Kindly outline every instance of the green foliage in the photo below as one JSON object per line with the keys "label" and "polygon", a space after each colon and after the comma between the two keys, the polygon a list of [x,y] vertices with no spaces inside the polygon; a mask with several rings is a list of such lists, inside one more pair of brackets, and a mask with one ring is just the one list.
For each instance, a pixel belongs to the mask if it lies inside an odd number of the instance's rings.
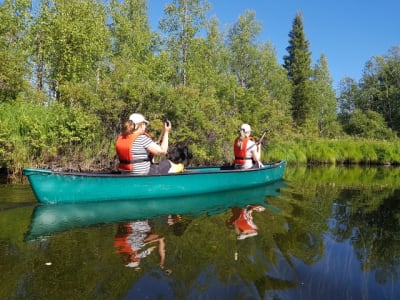
{"label": "green foliage", "polygon": [[257,47],[255,42],[257,36],[261,31],[261,27],[260,22],[256,20],[254,11],[245,11],[244,15],[239,16],[238,20],[232,27],[228,35],[228,46],[232,57],[231,62],[232,73],[235,74],[240,87],[245,88],[251,86],[252,76],[252,71],[256,66],[257,61],[256,59]]}
{"label": "green foliage", "polygon": [[325,55],[321,55],[320,59],[314,68],[312,85],[313,99],[313,105],[311,105],[310,115],[307,121],[307,123],[311,122],[313,124],[318,136],[323,137],[335,137],[339,135],[341,131],[337,121],[336,104],[337,106],[335,94],[332,85],[333,81],[329,74],[327,61]]}
{"label": "green foliage", "polygon": [[32,32],[34,36],[33,38],[37,44],[35,55],[33,59],[40,68],[49,71],[37,73],[37,80],[41,82],[40,86],[48,85],[49,89],[49,94],[55,94],[58,100],[62,100],[60,95],[59,86],[68,82],[76,83],[88,80],[97,76],[102,62],[105,58],[110,45],[109,34],[106,24],[106,18],[105,9],[101,2],[93,0],[87,0],[83,1],[77,0],[66,1],[52,0],[41,2],[39,17],[35,21]]}
{"label": "green foliage", "polygon": [[389,54],[381,56],[375,56],[370,60],[366,64],[361,84],[362,90],[362,97],[357,104],[357,108],[364,110],[371,110],[381,114],[391,129],[398,131],[400,130],[400,107],[399,103],[400,93],[399,85],[400,75],[400,46],[390,48]]}
{"label": "green foliage", "polygon": [[[1,151],[0,161],[4,168],[16,168],[16,171],[23,166],[46,161],[53,161],[65,157],[71,159],[82,149],[89,147],[94,151],[97,145],[101,142],[102,132],[100,124],[95,116],[85,113],[82,109],[76,108],[67,108],[62,105],[55,104],[50,106],[41,106],[19,102],[12,104],[1,104],[0,116],[5,122],[0,122],[0,139]],[[94,156],[94,152],[89,153]]]}
{"label": "green foliage", "polygon": [[28,57],[29,53],[29,42],[27,38],[28,24],[31,16],[29,11],[30,1],[26,0],[15,1],[5,0],[0,3],[0,55],[1,59],[0,68],[0,102],[11,101],[15,99],[18,95],[28,89],[29,86],[26,77],[29,73]]}
{"label": "green foliage", "polygon": [[284,66],[288,73],[288,77],[292,83],[293,87],[293,93],[291,98],[292,112],[293,119],[296,125],[303,126],[310,117],[310,113],[313,106],[312,95],[312,88],[310,80],[312,74],[311,67],[311,53],[309,49],[309,43],[305,36],[303,24],[303,19],[301,14],[297,13],[292,25],[292,30],[289,34],[289,46],[286,48],[289,54],[284,56]]}
{"label": "green foliage", "polygon": [[166,42],[168,50],[171,56],[171,63],[174,67],[176,71],[175,76],[175,84],[181,84],[185,86],[188,82],[187,73],[187,68],[190,63],[188,57],[193,50],[192,47],[192,43],[194,38],[205,25],[205,15],[209,8],[209,4],[207,0],[173,0],[172,3],[166,5],[164,11],[167,16],[160,21],[160,29],[165,33],[167,33]]}
{"label": "green foliage", "polygon": [[112,20],[111,31],[114,40],[113,43],[113,51],[117,57],[122,57],[125,59],[133,59],[137,61],[141,61],[147,58],[150,53],[152,45],[150,28],[147,15],[147,0],[130,0],[122,1],[112,0],[110,6]]}
{"label": "green foliage", "polygon": [[383,116],[375,112],[370,110],[363,112],[359,110],[355,110],[352,114],[347,125],[343,129],[350,135],[366,138],[387,139],[394,139],[395,135],[392,130],[387,127],[385,122]]}
{"label": "green foliage", "polygon": [[[372,111],[382,116],[387,126],[397,134],[400,129],[400,107],[399,102],[400,91],[398,83],[400,79],[400,46],[395,46],[390,49],[388,55],[375,56],[366,63],[363,73],[363,78],[358,84],[349,78],[342,80],[340,90],[339,103],[341,111],[340,114],[343,125],[347,126],[349,120],[353,113],[357,113],[358,109],[364,112]],[[385,139],[388,134],[391,135],[390,131],[383,133]]]}

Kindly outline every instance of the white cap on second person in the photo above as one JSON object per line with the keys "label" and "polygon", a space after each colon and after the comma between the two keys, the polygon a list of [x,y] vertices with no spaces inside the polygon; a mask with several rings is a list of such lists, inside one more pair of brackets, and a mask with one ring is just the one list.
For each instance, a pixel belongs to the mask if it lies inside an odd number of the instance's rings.
{"label": "white cap on second person", "polygon": [[243,130],[245,132],[251,132],[251,128],[249,124],[242,124],[240,128],[241,132]]}
{"label": "white cap on second person", "polygon": [[142,122],[147,123],[145,124],[149,124],[149,121],[146,120],[142,114],[136,113],[134,113],[130,115],[129,120],[131,120],[134,124],[138,124]]}

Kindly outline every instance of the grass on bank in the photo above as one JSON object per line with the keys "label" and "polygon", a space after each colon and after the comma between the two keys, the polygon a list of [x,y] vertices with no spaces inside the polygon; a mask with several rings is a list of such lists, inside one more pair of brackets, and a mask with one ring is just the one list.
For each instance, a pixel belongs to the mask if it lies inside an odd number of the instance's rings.
{"label": "grass on bank", "polygon": [[351,164],[374,165],[388,165],[386,164],[396,165],[400,165],[400,144],[399,140],[389,141],[359,139],[348,137],[346,138],[333,140],[327,139],[306,139],[293,141],[281,142],[269,145],[262,158],[267,160],[286,159],[289,164]]}

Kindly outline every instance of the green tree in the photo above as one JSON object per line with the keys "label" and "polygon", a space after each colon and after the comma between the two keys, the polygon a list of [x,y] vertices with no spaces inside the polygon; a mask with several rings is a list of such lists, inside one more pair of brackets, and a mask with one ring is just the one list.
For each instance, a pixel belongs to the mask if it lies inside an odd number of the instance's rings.
{"label": "green tree", "polygon": [[256,40],[257,37],[262,30],[260,22],[256,20],[254,11],[250,11],[246,10],[244,15],[239,16],[238,20],[231,28],[228,35],[228,46],[231,56],[231,66],[232,72],[236,75],[238,83],[242,88],[246,88],[250,87],[252,69],[257,65],[256,56],[258,52]]}
{"label": "green tree", "polygon": [[[122,1],[112,0],[110,6],[112,53],[110,61],[112,66],[110,71],[107,75],[108,81],[104,84],[102,88],[105,98],[103,101],[102,119],[107,120],[110,132],[115,131],[114,134],[119,133],[120,125],[134,111],[140,111],[146,115],[143,105],[148,94],[155,88],[150,78],[154,67],[153,50],[154,46],[147,15],[147,2],[144,0],[126,0]],[[159,69],[163,72],[163,68]]]}
{"label": "green tree", "polygon": [[147,58],[152,50],[152,36],[148,22],[147,5],[147,0],[126,0],[122,1],[116,0],[111,0],[110,6],[111,6],[110,13],[112,20],[111,28],[113,44],[113,49],[114,55],[126,59],[132,58],[139,62]]}
{"label": "green tree", "polygon": [[[74,102],[74,99],[63,99],[61,92],[61,86],[69,82],[77,84],[88,81],[95,87],[98,82],[101,71],[102,65],[108,53],[107,50],[109,46],[109,33],[106,22],[105,6],[100,2],[95,0],[73,0],[69,1],[55,0],[43,0],[40,4],[40,14],[35,23],[33,32],[37,34],[35,42],[37,46],[37,50],[34,60],[37,64],[37,70],[46,70],[45,74],[43,71],[37,72],[39,81],[43,81],[43,86],[48,86],[48,91],[50,95],[55,95],[56,99],[67,102]],[[45,75],[45,80],[41,79]]]}
{"label": "green tree", "polygon": [[391,139],[395,136],[391,129],[387,128],[384,118],[379,113],[369,110],[364,112],[358,109],[352,113],[352,115],[348,123],[344,128],[347,134],[364,138],[383,139]]}
{"label": "green tree", "polygon": [[249,86],[245,91],[244,101],[238,102],[241,106],[237,109],[242,113],[243,121],[251,122],[256,130],[260,132],[266,128],[273,129],[270,135],[287,134],[291,129],[292,118],[291,118],[289,101],[291,96],[291,84],[287,76],[286,70],[278,63],[275,51],[269,41],[266,44],[258,46],[253,58],[253,64],[250,71],[249,81]]}
{"label": "green tree", "polygon": [[346,77],[341,80],[339,84],[338,110],[338,116],[340,121],[342,125],[348,124],[350,118],[354,110],[356,109],[358,100],[360,97],[360,88],[353,78]]}
{"label": "green tree", "polygon": [[265,116],[266,112],[263,110],[267,107],[262,105],[262,103],[269,100],[269,95],[259,92],[265,88],[256,85],[259,78],[259,64],[261,60],[261,54],[258,48],[256,39],[261,31],[261,26],[259,21],[255,17],[255,12],[246,10],[231,27],[227,35],[227,41],[226,45],[228,49],[230,73],[235,76],[236,85],[230,98],[230,105],[237,116],[237,127],[244,122],[253,124],[253,130],[257,131],[257,127],[261,120],[261,116]]}
{"label": "green tree", "polygon": [[316,128],[319,136],[324,137],[335,137],[339,132],[339,125],[337,121],[337,115],[336,111],[337,107],[335,92],[332,87],[333,81],[329,73],[328,63],[324,54],[321,54],[320,58],[314,68],[313,75],[312,85],[314,101],[313,102],[314,104],[311,108],[311,114],[307,122],[312,122],[311,128]]}
{"label": "green tree", "polygon": [[400,56],[400,46],[390,48],[389,54],[381,56],[376,56],[367,62],[364,71],[362,81],[360,84],[362,93],[358,108],[365,110],[368,109],[378,112],[383,116],[389,127],[398,132],[400,131]]}
{"label": "green tree", "polygon": [[194,87],[199,88],[202,93],[206,93],[209,95],[216,96],[216,94],[226,80],[230,80],[230,76],[228,66],[228,52],[223,42],[223,37],[218,28],[219,24],[217,18],[212,18],[206,27],[206,36],[194,38],[192,42],[192,50],[188,56],[188,62],[187,73],[189,78],[191,78],[190,84]]}
{"label": "green tree", "polygon": [[205,28],[205,23],[206,19],[205,15],[209,8],[209,4],[207,0],[173,0],[172,3],[166,5],[164,11],[167,16],[160,21],[160,29],[167,35],[166,40],[166,47],[171,57],[171,61],[174,65],[176,72],[176,83],[186,85],[188,80],[187,76],[188,60],[188,56],[192,48],[192,43],[193,39],[200,30]]}
{"label": "green tree", "polygon": [[1,59],[0,68],[0,102],[12,100],[15,100],[18,94],[24,91],[29,87],[28,83],[25,79],[29,73],[29,66],[27,62],[29,54],[29,42],[27,39],[27,34],[29,31],[29,22],[31,18],[30,11],[30,1],[26,0],[4,0],[0,5],[0,55]]}
{"label": "green tree", "polygon": [[302,17],[301,13],[297,13],[293,22],[291,31],[289,34],[289,45],[286,49],[289,54],[284,56],[284,66],[288,72],[288,77],[291,81],[293,86],[293,92],[291,100],[291,106],[293,119],[296,125],[303,126],[310,115],[310,111],[313,104],[311,91],[310,80],[312,74],[311,65],[311,53],[309,49],[309,43],[305,36]]}

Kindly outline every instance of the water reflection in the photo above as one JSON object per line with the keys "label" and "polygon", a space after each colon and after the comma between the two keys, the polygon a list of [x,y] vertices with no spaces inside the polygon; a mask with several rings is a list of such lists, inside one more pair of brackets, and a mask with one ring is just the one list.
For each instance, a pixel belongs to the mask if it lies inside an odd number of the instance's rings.
{"label": "water reflection", "polygon": [[[159,259],[158,266],[169,276],[172,272],[171,268],[165,267],[166,251],[166,246],[165,237],[161,234],[155,232],[154,228],[150,225],[151,220],[146,219],[144,220],[137,220],[118,224],[117,232],[114,238],[114,246],[122,261],[125,266],[138,270],[142,261],[152,253],[157,252]],[[179,214],[170,214],[167,218],[167,223],[169,227],[176,236],[181,236],[191,221],[191,220]]]}
{"label": "water reflection", "polygon": [[[234,191],[219,199],[211,195],[135,203],[113,203],[109,204],[37,206],[33,211],[33,207],[23,206],[12,208],[0,211],[0,268],[5,279],[0,287],[0,298],[9,299],[143,299],[147,298],[174,299],[400,299],[400,194],[399,183],[400,169],[349,169],[335,168],[303,169],[288,169],[287,184],[276,194],[266,190],[246,191],[237,195]],[[129,223],[148,220],[148,227],[144,226],[141,234],[147,237],[154,233],[155,239],[149,243],[143,238],[143,247],[134,249],[138,253],[154,247],[148,255],[141,258],[137,266],[129,269],[126,265],[137,260],[117,250],[114,238],[129,234],[125,226]],[[239,240],[240,226],[256,231],[258,235]],[[164,270],[160,270],[161,257],[159,253],[161,239],[164,243],[165,255]],[[248,211],[252,206],[265,207],[264,211],[253,210],[249,218]],[[22,239],[29,226],[26,242]],[[167,269],[174,271],[170,275],[164,274]],[[279,197],[263,197],[271,194]]]}
{"label": "water reflection", "polygon": [[[204,214],[211,215],[220,213],[229,209],[233,206],[244,207],[250,204],[258,204],[262,203],[266,205],[266,197],[279,194],[279,189],[286,185],[282,180],[269,185],[257,187],[250,189],[244,189],[225,192],[196,195],[188,197],[150,199],[139,201],[109,201],[96,203],[70,204],[40,205],[36,207],[32,215],[31,224],[25,238],[27,240],[32,240],[75,228],[91,226],[97,224],[114,223],[126,221],[148,219],[160,216],[185,215],[195,217]],[[174,221],[174,226],[178,230],[182,223]]]}
{"label": "water reflection", "polygon": [[[114,239],[114,243],[117,253],[120,254],[124,264],[127,267],[138,269],[142,260],[151,254],[155,250],[157,250],[159,257],[159,265],[161,269],[165,270],[165,240],[163,236],[154,232],[150,225],[148,220],[140,220],[125,223],[118,226],[117,234]],[[168,275],[173,271],[170,269],[166,269],[165,271]]]}
{"label": "water reflection", "polygon": [[226,225],[230,228],[234,228],[237,235],[237,240],[243,240],[247,238],[256,236],[258,233],[258,226],[254,223],[252,214],[254,211],[259,212],[266,210],[263,206],[259,205],[249,205],[244,208],[235,207],[231,208],[232,215],[230,219],[226,221]]}

